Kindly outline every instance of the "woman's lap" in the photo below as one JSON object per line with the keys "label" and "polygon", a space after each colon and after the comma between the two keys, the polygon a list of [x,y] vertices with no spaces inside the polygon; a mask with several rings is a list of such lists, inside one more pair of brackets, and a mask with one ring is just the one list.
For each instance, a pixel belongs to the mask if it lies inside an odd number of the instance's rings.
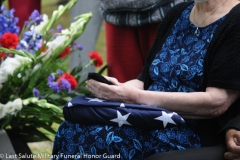
{"label": "woman's lap", "polygon": [[128,159],[143,159],[150,156],[158,153],[170,151],[175,150],[182,150],[190,148],[200,148],[200,141],[198,136],[193,130],[186,126],[175,127],[167,129],[161,130],[149,130],[139,129],[128,127],[118,127],[99,125],[81,125],[76,123],[72,123],[68,121],[64,121],[60,126],[56,135],[54,143],[53,151],[53,155],[58,155],[58,158],[63,159],[67,157],[67,155],[74,155],[80,158],[84,159],[88,156],[92,158],[97,155],[101,159],[113,158]]}

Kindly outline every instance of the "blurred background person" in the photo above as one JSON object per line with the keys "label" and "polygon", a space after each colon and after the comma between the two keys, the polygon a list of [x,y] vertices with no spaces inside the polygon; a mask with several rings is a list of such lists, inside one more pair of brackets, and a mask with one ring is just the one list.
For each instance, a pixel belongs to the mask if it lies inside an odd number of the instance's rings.
{"label": "blurred background person", "polygon": [[158,28],[162,20],[165,16],[169,9],[181,2],[193,1],[191,0],[136,0],[137,4],[132,0],[119,0],[115,1],[107,0],[100,0],[100,10],[101,14],[105,21],[106,35],[106,46],[107,62],[108,66],[107,70],[108,76],[117,78],[120,82],[124,82],[136,78],[141,71],[143,66],[145,62],[146,56],[153,43],[155,39]]}
{"label": "blurred background person", "polygon": [[37,11],[41,12],[41,0],[8,0],[9,7],[10,9],[14,8],[15,10],[14,15],[19,18],[19,21],[17,25],[20,27],[20,31],[21,30],[25,22],[26,21],[27,21],[29,17],[34,10],[39,10]]}

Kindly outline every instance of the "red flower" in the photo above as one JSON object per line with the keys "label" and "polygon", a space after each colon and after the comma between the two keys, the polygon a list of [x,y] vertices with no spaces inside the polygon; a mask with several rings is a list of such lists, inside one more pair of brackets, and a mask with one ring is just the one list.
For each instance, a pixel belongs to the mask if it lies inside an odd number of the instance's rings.
{"label": "red flower", "polygon": [[9,32],[5,33],[4,33],[1,38],[0,41],[0,45],[1,43],[2,47],[10,49],[16,49],[16,48],[18,44],[19,39],[17,35]]}
{"label": "red flower", "polygon": [[47,50],[47,46],[46,45],[42,43],[40,49],[39,48],[40,51],[45,53]]}
{"label": "red flower", "polygon": [[70,74],[66,73],[65,73],[57,79],[57,81],[60,85],[61,83],[61,81],[60,80],[64,78],[65,79],[71,84],[71,89],[74,90],[77,86],[78,84],[75,78],[73,78],[75,77]]}
{"label": "red flower", "polygon": [[68,46],[69,47],[66,47],[64,51],[57,57],[62,58],[68,55],[69,53],[70,55],[70,50],[72,49]]}
{"label": "red flower", "polygon": [[13,57],[13,54],[8,54],[0,52],[0,62],[6,58],[7,57]]}
{"label": "red flower", "polygon": [[5,53],[1,53],[0,51],[0,61],[4,60],[6,58],[6,54]]}
{"label": "red flower", "polygon": [[89,52],[88,54],[91,59],[94,60],[94,65],[97,67],[101,67],[101,66],[103,63],[102,57],[98,54],[99,53],[95,51],[93,52]]}

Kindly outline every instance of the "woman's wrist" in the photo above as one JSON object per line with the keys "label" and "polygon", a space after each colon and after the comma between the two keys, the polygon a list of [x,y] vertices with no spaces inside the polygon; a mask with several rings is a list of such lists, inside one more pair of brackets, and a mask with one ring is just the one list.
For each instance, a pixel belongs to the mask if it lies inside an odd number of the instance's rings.
{"label": "woman's wrist", "polygon": [[140,104],[144,104],[142,100],[144,100],[142,98],[143,96],[142,95],[144,91],[145,90],[137,89],[139,88],[135,88],[134,87],[133,92],[131,95],[131,99],[135,102],[133,103]]}

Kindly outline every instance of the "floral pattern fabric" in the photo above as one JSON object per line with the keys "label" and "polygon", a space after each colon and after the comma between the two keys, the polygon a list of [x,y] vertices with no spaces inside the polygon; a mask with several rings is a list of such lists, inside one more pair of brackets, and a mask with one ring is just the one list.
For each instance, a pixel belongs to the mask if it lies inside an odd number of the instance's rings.
{"label": "floral pattern fabric", "polygon": [[198,28],[189,21],[189,17],[193,4],[191,4],[188,8],[184,10],[182,14],[174,26],[171,33],[167,38],[162,48],[156,56],[150,67],[149,71],[151,78],[154,82],[149,88],[149,90],[157,91],[178,92],[189,92],[198,91],[201,86],[203,78],[203,68],[204,58],[206,54],[208,45],[211,41],[214,34],[219,24],[223,21],[225,17],[223,17],[211,24],[207,26],[202,28]]}
{"label": "floral pattern fabric", "polygon": [[[186,124],[182,126],[177,126],[172,128],[155,130],[146,130],[138,128],[128,127],[117,127],[105,125],[84,125],[68,121],[64,121],[59,128],[54,141],[53,153],[56,157],[52,159],[104,159],[141,160],[154,154],[176,150],[182,150],[190,148],[197,148],[201,147],[200,143],[200,139],[195,129],[195,121],[191,120],[186,120]],[[204,59],[208,45],[212,38],[214,33],[224,17],[217,21],[203,28],[199,28],[197,34],[193,35],[197,28],[189,21],[189,17],[193,4],[186,8],[176,23],[162,48],[156,56],[155,59],[150,67],[150,75],[154,82],[149,88],[149,90],[158,91],[189,92],[196,91],[200,88],[202,81]]]}
{"label": "floral pattern fabric", "polygon": [[[146,130],[138,128],[126,127],[119,127],[99,125],[82,125],[74,123],[68,121],[64,121],[60,126],[56,135],[53,150],[53,155],[57,155],[55,159],[96,159],[94,158],[102,159],[141,160],[151,155],[156,154],[161,152],[165,152],[173,150],[182,150],[188,148],[196,148],[200,147],[200,140],[195,131],[191,129],[185,125],[178,127],[174,127],[169,129],[159,130]],[[188,126],[195,125],[188,122]]]}

